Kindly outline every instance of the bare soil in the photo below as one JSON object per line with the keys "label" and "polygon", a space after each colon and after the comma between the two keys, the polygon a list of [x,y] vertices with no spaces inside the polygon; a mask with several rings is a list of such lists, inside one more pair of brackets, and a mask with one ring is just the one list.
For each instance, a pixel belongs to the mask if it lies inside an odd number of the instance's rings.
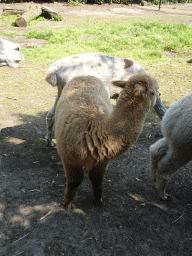
{"label": "bare soil", "polygon": [[[191,173],[192,163],[188,163],[185,167],[181,168],[178,173],[168,184],[167,191],[171,196],[169,200],[165,202],[159,199],[150,170],[149,161],[149,146],[162,137],[160,130],[160,122],[153,110],[149,115],[143,131],[137,142],[133,145],[131,149],[112,161],[104,178],[103,187],[103,205],[99,207],[92,204],[92,189],[87,174],[74,199],[75,209],[65,212],[60,206],[63,202],[66,180],[56,148],[48,148],[44,139],[45,131],[45,117],[48,110],[34,118],[32,122],[3,128],[0,135],[0,256],[7,256],[19,255],[30,256],[58,255],[99,256],[107,255],[114,256],[190,256],[192,251],[192,223],[191,219],[192,209],[192,177]],[[144,7],[119,5],[97,5],[69,6],[64,3],[55,3],[49,4],[42,4],[69,15],[99,15],[118,16],[141,15],[160,15],[157,11],[157,6]],[[180,16],[182,8],[184,8],[184,18],[182,22],[192,24],[191,18],[185,13],[192,8],[191,4],[184,5],[172,5],[163,7],[162,12],[174,13],[173,22],[176,14]],[[28,8],[31,3],[9,4],[16,8]],[[44,46],[46,42],[35,40],[30,44]],[[23,47],[29,47],[28,38],[22,38]],[[19,42],[19,37],[15,37],[13,42]],[[1,11],[4,4],[0,4]]]}

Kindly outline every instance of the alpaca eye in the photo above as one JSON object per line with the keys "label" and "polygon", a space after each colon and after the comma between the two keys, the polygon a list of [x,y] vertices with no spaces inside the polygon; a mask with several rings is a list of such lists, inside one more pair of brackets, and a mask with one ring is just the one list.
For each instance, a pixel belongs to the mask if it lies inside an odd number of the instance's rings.
{"label": "alpaca eye", "polygon": [[154,95],[153,91],[151,94]]}

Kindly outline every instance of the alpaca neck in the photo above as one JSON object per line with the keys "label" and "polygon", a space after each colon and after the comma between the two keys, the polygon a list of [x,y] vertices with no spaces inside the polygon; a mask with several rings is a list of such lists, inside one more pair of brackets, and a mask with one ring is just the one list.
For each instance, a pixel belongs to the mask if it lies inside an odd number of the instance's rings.
{"label": "alpaca neck", "polygon": [[149,107],[149,102],[147,102],[141,97],[135,97],[131,95],[127,95],[122,93],[122,94],[118,100],[114,110],[106,123],[106,127],[110,145],[108,148],[109,151],[111,151],[111,155],[115,154],[115,156],[119,155],[131,147],[134,142],[136,141],[142,130],[144,123]]}
{"label": "alpaca neck", "polygon": [[149,107],[149,101],[146,100],[140,97],[135,97],[131,94],[126,93],[125,89],[121,94],[113,111],[109,116],[103,118],[103,116],[95,122],[94,120],[91,126],[89,122],[87,126],[87,130],[85,133],[85,146],[88,150],[91,157],[97,161],[110,160],[116,157],[124,152],[130,148],[136,141],[142,130],[144,123]]}

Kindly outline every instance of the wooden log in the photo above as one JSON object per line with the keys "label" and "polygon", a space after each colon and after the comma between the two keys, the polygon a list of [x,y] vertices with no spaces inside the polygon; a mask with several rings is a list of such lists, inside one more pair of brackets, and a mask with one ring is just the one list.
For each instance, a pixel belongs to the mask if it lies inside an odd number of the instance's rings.
{"label": "wooden log", "polygon": [[13,15],[22,14],[27,11],[23,9],[18,9],[7,7],[9,6],[4,6],[3,8],[2,15],[4,16],[9,15]]}
{"label": "wooden log", "polygon": [[23,13],[20,17],[15,20],[17,21],[15,21],[18,27],[24,27],[28,26],[29,22],[42,14],[42,9],[40,5],[32,5],[27,12]]}
{"label": "wooden log", "polygon": [[42,16],[49,19],[54,18],[58,18],[58,20],[62,20],[62,15],[58,12],[48,7],[44,6],[42,6]]}

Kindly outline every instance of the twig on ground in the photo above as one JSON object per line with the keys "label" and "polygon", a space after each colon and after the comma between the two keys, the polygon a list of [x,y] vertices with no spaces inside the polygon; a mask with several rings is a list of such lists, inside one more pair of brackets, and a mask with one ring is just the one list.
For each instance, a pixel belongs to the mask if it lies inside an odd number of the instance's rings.
{"label": "twig on ground", "polygon": [[22,239],[28,235],[29,235],[29,233],[27,234],[15,241],[12,243],[15,243]]}
{"label": "twig on ground", "polygon": [[7,99],[17,100],[18,99],[14,98],[6,96]]}
{"label": "twig on ground", "polygon": [[89,239],[95,238],[96,242],[97,242],[96,234],[97,234],[101,231],[99,230],[98,232],[94,234],[90,237],[89,237],[82,241],[82,242]]}
{"label": "twig on ground", "polygon": [[185,211],[180,217],[171,223],[172,224],[176,223],[177,221],[185,215]]}
{"label": "twig on ground", "polygon": [[23,252],[24,251],[20,252],[14,255],[17,256],[23,253]]}
{"label": "twig on ground", "polygon": [[97,242],[96,234],[98,234],[100,231],[100,229],[95,235],[94,233],[94,237],[96,242]]}
{"label": "twig on ground", "polygon": [[38,220],[41,221],[45,219],[47,217],[52,214],[53,211],[52,210],[50,211],[45,215]]}

